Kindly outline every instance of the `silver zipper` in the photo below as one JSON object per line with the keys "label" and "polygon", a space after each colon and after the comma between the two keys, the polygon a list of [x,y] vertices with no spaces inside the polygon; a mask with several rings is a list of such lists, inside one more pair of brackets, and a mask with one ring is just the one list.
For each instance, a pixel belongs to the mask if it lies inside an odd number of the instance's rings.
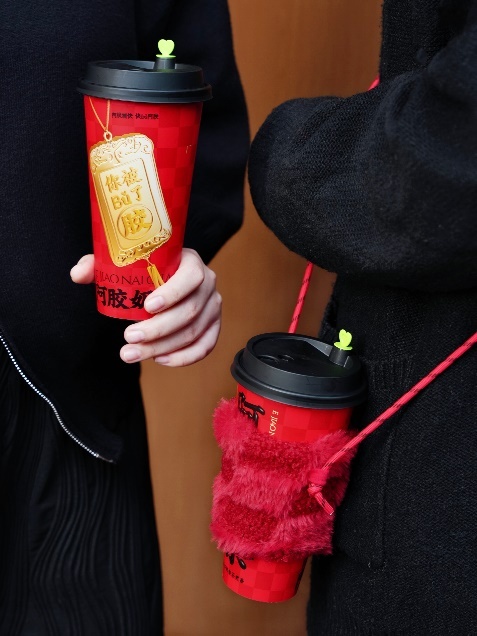
{"label": "silver zipper", "polygon": [[14,366],[22,378],[33,391],[39,396],[49,405],[61,427],[67,435],[79,445],[83,449],[96,458],[112,464],[112,460],[103,457],[88,447],[71,432],[66,426],[62,420],[55,406],[48,397],[43,394],[31,381],[22,370],[20,366],[14,357],[9,347],[2,334],[0,332],[0,341],[3,345]]}

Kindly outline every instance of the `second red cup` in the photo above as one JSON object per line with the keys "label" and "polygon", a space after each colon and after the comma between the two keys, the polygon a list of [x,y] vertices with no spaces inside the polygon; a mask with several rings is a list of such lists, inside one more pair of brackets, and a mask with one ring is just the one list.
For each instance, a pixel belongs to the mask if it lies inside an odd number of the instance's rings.
{"label": "second red cup", "polygon": [[[310,443],[328,434],[348,428],[353,407],[363,402],[366,396],[366,384],[359,359],[351,355],[345,350],[305,336],[282,333],[271,333],[257,336],[249,340],[246,347],[236,355],[230,371],[238,384],[237,408],[255,424],[259,432],[282,441]],[[257,558],[249,559],[237,554],[225,554],[223,562],[223,578],[226,585],[236,593],[250,599],[265,602],[279,602],[288,600],[296,594],[307,561],[272,562]]]}

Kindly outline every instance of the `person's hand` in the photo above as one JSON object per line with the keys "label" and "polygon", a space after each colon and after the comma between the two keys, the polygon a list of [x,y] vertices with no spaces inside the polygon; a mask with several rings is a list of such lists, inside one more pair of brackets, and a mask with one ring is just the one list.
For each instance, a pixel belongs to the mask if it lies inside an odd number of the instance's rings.
{"label": "person's hand", "polygon": [[89,254],[82,257],[75,266],[71,269],[70,274],[73,282],[81,284],[86,284],[94,282],[94,254]]}
{"label": "person's hand", "polygon": [[[130,363],[152,358],[158,363],[169,366],[184,366],[192,364],[206,357],[215,346],[220,332],[222,299],[216,288],[216,277],[214,272],[205,266],[199,255],[194,250],[183,248],[181,263],[176,273],[163,285],[152,292],[145,301],[145,309],[152,314],[151,318],[128,326],[125,331],[125,338],[128,344],[121,348],[120,354],[123,361]],[[83,257],[71,271],[72,281],[79,283],[91,283],[94,278],[94,256],[88,255]]]}

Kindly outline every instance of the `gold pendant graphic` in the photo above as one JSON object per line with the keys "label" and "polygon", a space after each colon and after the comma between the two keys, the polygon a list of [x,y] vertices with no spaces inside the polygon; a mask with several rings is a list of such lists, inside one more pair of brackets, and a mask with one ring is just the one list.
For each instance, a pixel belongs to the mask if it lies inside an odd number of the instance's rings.
{"label": "gold pendant graphic", "polygon": [[154,146],[152,140],[142,134],[132,133],[126,135],[118,136],[96,144],[90,148],[90,166],[110,256],[116,266],[123,267],[144,258],[148,263],[148,271],[156,287],[163,282],[155,266],[149,262],[149,255],[168,240],[172,234],[172,227],[164,201],[153,153]]}

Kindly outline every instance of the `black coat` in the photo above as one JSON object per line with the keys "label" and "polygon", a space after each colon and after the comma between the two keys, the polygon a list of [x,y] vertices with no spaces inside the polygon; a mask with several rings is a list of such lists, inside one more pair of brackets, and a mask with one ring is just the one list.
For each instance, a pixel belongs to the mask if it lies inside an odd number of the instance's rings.
{"label": "black coat", "polygon": [[[367,406],[356,411],[354,424],[361,429],[477,330],[477,1],[385,0],[379,88],[347,98],[325,97],[288,101],[271,113],[252,144],[249,175],[253,199],[260,216],[287,247],[339,276],[322,325],[321,338],[332,343],[341,327],[353,333],[355,351],[364,362],[370,384]],[[314,562],[308,619],[310,634],[403,634],[460,635],[477,633],[477,461],[476,350],[471,350],[397,415],[362,444],[354,463],[348,492],[336,520],[334,557]]]}
{"label": "black coat", "polygon": [[1,179],[0,328],[0,634],[7,636],[159,636],[162,632],[161,575],[149,469],[146,431],[139,385],[139,365],[126,365],[118,358],[126,322],[103,317],[96,312],[94,286],[73,285],[68,272],[80,256],[92,251],[87,158],[82,96],[75,90],[89,60],[109,59],[155,59],[158,38],[174,39],[179,62],[200,65],[215,97],[204,106],[185,241],[208,261],[242,224],[243,179],[248,148],[247,113],[232,50],[229,16],[226,0],[92,0],[72,3],[65,0],[4,0],[0,5],[0,173]]}
{"label": "black coat", "polygon": [[94,287],[73,285],[68,272],[80,256],[92,251],[87,159],[82,96],[75,90],[89,60],[109,59],[155,59],[158,38],[175,39],[178,62],[202,66],[206,81],[212,85],[214,98],[204,106],[185,242],[209,261],[225,241],[241,226],[243,210],[243,178],[248,148],[248,128],[244,99],[233,55],[228,10],[225,0],[182,0],[93,0],[82,3],[4,0],[0,8],[0,106],[2,150],[0,154],[2,237],[0,256],[0,329],[18,363],[39,390],[53,402],[66,428],[86,447],[108,460],[118,460],[123,443],[113,432],[127,413],[137,386],[139,365],[126,365],[118,358],[126,323],[100,316],[95,309]]}

